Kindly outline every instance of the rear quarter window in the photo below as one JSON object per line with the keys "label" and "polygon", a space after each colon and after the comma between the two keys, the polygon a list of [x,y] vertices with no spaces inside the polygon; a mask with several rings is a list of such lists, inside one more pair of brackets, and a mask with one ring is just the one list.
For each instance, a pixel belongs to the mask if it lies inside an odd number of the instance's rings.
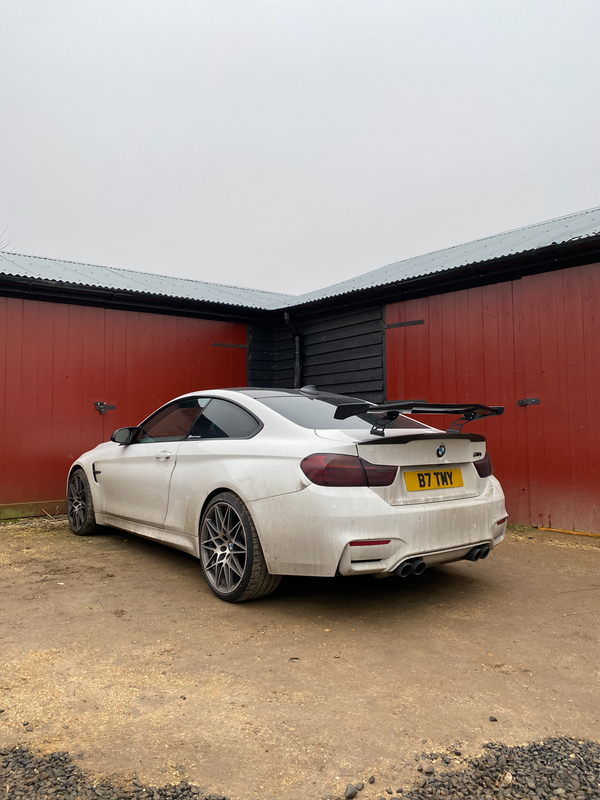
{"label": "rear quarter window", "polygon": [[194,424],[188,438],[249,438],[257,433],[261,429],[262,425],[253,415],[234,403],[221,399],[215,398],[210,401]]}

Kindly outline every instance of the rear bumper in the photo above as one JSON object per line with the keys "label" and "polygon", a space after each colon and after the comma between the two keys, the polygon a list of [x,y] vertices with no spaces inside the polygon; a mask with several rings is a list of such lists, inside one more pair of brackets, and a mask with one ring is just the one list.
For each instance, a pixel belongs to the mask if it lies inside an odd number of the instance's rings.
{"label": "rear bumper", "polygon": [[[329,488],[311,485],[301,491],[249,503],[249,508],[257,528],[269,571],[273,574],[320,576],[391,573],[407,558],[420,557],[429,565],[448,563],[462,558],[473,546],[487,544],[491,549],[499,544],[505,536],[506,523],[496,524],[506,516],[503,492],[497,480],[492,477],[482,495],[473,498],[407,506],[390,506],[368,488]],[[389,540],[388,545],[354,546],[350,542],[370,539]]]}

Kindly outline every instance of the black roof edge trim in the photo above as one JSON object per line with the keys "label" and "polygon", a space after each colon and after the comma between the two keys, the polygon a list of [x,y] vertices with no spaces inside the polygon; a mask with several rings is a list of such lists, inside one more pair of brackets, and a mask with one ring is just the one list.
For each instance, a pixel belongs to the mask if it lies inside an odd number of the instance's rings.
{"label": "black roof edge trim", "polygon": [[138,293],[94,287],[78,287],[74,285],[52,283],[38,279],[4,275],[0,275],[0,296],[76,305],[168,315],[254,323],[269,320],[269,310],[189,299]]}
{"label": "black roof edge trim", "polygon": [[590,237],[584,240],[552,245],[540,249],[502,256],[486,261],[476,262],[407,279],[349,290],[342,293],[319,298],[288,306],[286,310],[301,310],[323,305],[330,305],[351,307],[366,301],[388,303],[486,285],[514,280],[529,275],[553,271],[600,261],[600,237]]}
{"label": "black roof edge trim", "polygon": [[269,323],[284,310],[310,313],[316,307],[352,308],[367,302],[384,304],[513,280],[530,275],[600,262],[600,235],[493,258],[487,261],[476,262],[412,278],[347,291],[272,309],[173,297],[97,287],[87,287],[30,277],[0,274],[0,295],[51,302],[142,311],[161,314],[219,319],[225,318],[235,321],[264,321]]}

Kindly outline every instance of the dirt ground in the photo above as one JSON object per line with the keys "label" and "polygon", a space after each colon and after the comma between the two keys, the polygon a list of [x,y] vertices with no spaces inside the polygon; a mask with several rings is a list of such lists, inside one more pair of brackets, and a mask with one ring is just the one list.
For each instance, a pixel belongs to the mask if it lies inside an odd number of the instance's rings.
{"label": "dirt ground", "polygon": [[219,601],[209,592],[196,561],[187,555],[117,530],[86,539],[71,535],[64,518],[0,525],[0,735],[0,746],[23,742],[44,750],[69,750],[84,769],[158,784],[183,779],[236,798],[315,797],[342,793],[347,783],[377,777],[360,795],[366,800],[380,796],[386,787],[410,786],[417,775],[414,753],[460,748],[464,757],[472,755],[489,739],[515,744],[555,735],[600,739],[600,539],[516,528],[486,562],[465,562],[425,572],[421,578],[377,580],[371,578],[285,579],[277,594],[257,602],[233,606]]}

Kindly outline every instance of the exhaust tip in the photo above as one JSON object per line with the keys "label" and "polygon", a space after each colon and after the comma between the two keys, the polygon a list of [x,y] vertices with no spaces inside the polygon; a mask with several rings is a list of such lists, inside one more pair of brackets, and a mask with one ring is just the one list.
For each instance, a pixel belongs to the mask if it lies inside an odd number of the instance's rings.
{"label": "exhaust tip", "polygon": [[418,576],[424,572],[426,568],[426,564],[422,559],[418,559],[413,562],[413,573]]}
{"label": "exhaust tip", "polygon": [[486,559],[490,552],[490,548],[489,546],[485,546],[481,549],[480,558],[481,560]]}
{"label": "exhaust tip", "polygon": [[402,578],[406,578],[413,574],[417,576],[421,575],[426,570],[426,563],[420,558],[414,558],[404,561],[394,572],[394,574]]}
{"label": "exhaust tip", "polygon": [[474,562],[477,562],[481,557],[482,550],[481,547],[473,547],[464,557],[464,559]]}

